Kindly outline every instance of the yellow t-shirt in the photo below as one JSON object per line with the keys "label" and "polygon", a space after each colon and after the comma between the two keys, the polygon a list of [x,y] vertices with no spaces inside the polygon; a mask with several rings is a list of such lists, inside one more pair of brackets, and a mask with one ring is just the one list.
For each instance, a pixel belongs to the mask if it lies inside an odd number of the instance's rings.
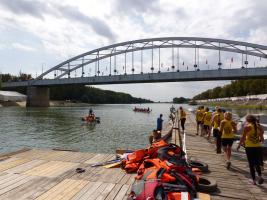
{"label": "yellow t-shirt", "polygon": [[219,125],[220,127],[220,123],[223,119],[223,113],[222,113],[219,115],[217,114],[218,117],[216,119],[214,123],[214,129],[218,129]]}
{"label": "yellow t-shirt", "polygon": [[186,118],[185,115],[185,111],[183,109],[180,113],[181,119]]}
{"label": "yellow t-shirt", "polygon": [[233,122],[231,121],[226,120],[225,119],[226,123],[223,128],[222,137],[223,138],[234,138],[233,128],[231,124]]}
{"label": "yellow t-shirt", "polygon": [[202,121],[203,114],[203,110],[198,110],[197,112],[198,116],[197,117],[198,121]]}
{"label": "yellow t-shirt", "polygon": [[204,125],[208,126],[209,124],[210,126],[210,122],[212,118],[212,114],[209,112],[205,112],[206,116],[205,114],[204,123]]}
{"label": "yellow t-shirt", "polygon": [[258,128],[258,123],[257,126],[257,132],[255,135],[255,130],[254,125],[251,124],[247,125],[251,127],[251,131],[247,132],[246,136],[246,140],[245,147],[261,147],[260,138],[259,140],[260,132]]}

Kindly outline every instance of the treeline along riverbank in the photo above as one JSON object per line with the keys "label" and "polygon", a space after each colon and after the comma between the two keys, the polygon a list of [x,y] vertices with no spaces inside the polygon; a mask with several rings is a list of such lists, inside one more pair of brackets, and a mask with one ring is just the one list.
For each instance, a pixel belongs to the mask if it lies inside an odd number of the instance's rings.
{"label": "treeline along riverbank", "polygon": [[266,94],[267,92],[267,79],[250,79],[246,80],[241,80],[231,81],[231,84],[226,85],[222,87],[218,86],[212,89],[207,90],[193,97],[193,101],[194,100],[214,99],[219,98],[234,97],[251,95]]}

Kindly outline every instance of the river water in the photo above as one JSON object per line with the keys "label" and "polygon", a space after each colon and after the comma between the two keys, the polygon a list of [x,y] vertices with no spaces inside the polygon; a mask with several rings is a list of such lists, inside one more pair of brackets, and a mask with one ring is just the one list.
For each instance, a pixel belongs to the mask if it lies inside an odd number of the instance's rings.
{"label": "river water", "polygon": [[[114,153],[116,149],[140,149],[149,146],[148,137],[156,127],[156,120],[159,114],[163,114],[164,121],[168,122],[169,111],[172,104],[156,103],[152,104],[128,104],[92,105],[95,114],[101,118],[101,124],[89,124],[80,120],[88,114],[89,107],[60,107],[38,108],[12,107],[6,107],[0,108],[0,154],[5,153],[23,148],[42,149],[52,149],[73,150],[85,152],[104,153]],[[267,114],[266,110],[261,111],[255,109],[233,108],[227,108],[225,109],[242,116],[251,113],[262,113]],[[131,111],[135,106],[145,108],[149,107],[153,111],[150,113],[140,113]],[[182,106],[186,109],[197,107],[195,106],[174,104],[175,108]]]}

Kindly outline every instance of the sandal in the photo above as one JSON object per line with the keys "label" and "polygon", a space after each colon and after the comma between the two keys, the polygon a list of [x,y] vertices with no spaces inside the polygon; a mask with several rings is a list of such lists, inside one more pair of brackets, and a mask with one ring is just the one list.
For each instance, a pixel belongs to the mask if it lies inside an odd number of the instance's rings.
{"label": "sandal", "polygon": [[76,171],[78,173],[86,172],[85,171],[85,169],[81,168],[77,168]]}
{"label": "sandal", "polygon": [[263,184],[264,182],[264,181],[263,177],[260,177],[258,181],[258,184]]}
{"label": "sandal", "polygon": [[256,181],[255,183],[252,179],[248,179],[250,180],[248,181],[254,185],[256,185]]}

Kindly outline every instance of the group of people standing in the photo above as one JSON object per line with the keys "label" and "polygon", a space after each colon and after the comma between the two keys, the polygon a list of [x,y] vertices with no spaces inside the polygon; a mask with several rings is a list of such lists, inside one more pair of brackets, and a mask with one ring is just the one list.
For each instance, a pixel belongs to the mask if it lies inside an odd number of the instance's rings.
{"label": "group of people standing", "polygon": [[[207,106],[204,111],[204,106],[199,106],[196,115],[197,127],[197,131],[196,135],[199,135],[199,126],[200,128],[200,136],[206,136],[209,141],[212,128],[213,128],[213,135],[215,146],[215,150],[217,150],[217,144],[221,143],[226,160],[226,166],[228,170],[231,165],[230,159],[231,157],[231,152],[234,139],[234,135],[237,131],[237,122],[232,122],[232,113],[228,111],[224,113],[222,109],[217,106],[215,108],[215,112],[211,115]],[[263,134],[264,133],[262,128],[254,115],[248,115],[246,118],[247,123],[243,129],[243,133],[238,146],[237,149],[239,149],[241,145],[244,145],[251,173],[252,179],[249,179],[249,182],[255,185],[256,184],[255,177],[255,168],[259,176],[258,184],[263,184],[264,180],[261,173],[260,164],[260,157],[262,154],[261,145],[260,141],[264,141]],[[217,142],[217,138],[221,138],[221,140]]]}

